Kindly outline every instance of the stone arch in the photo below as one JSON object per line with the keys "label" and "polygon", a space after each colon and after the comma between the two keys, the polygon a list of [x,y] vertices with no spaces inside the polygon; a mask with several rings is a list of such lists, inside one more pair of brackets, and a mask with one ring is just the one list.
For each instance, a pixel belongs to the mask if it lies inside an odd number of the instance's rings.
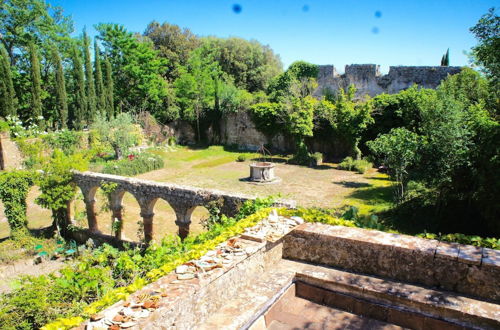
{"label": "stone arch", "polygon": [[141,198],[137,195],[127,190],[118,189],[112,195],[110,206],[112,209],[112,219],[117,218],[120,222],[120,230],[115,232],[115,235],[121,239],[129,241],[139,241],[144,238],[144,234],[147,229],[141,217],[142,215],[142,207]]}
{"label": "stone arch", "polygon": [[190,220],[191,220],[189,232],[192,234],[196,235],[198,234],[206,231],[206,229],[203,225],[203,222],[209,218],[210,214],[208,208],[204,205],[197,205],[197,206],[192,207]]}
{"label": "stone arch", "polygon": [[48,227],[52,224],[52,214],[50,210],[42,207],[36,203],[36,199],[41,193],[40,189],[36,186],[32,186],[28,191],[27,198],[26,197],[27,209],[26,216],[27,218],[28,228],[33,229],[39,229],[43,228]]}
{"label": "stone arch", "polygon": [[168,200],[164,198],[158,197],[151,201],[153,203],[152,206],[151,211],[154,215],[153,218],[152,231],[151,236],[155,241],[159,242],[167,235],[177,235],[178,229],[176,223],[176,213],[174,209]]}

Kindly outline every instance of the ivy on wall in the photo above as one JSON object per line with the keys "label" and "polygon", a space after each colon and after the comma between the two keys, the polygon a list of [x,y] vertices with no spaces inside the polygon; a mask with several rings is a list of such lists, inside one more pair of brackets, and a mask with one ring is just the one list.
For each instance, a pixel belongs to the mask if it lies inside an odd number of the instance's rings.
{"label": "ivy on wall", "polygon": [[26,200],[29,189],[33,186],[34,182],[35,173],[24,170],[18,170],[16,171],[5,172],[0,174],[0,197],[5,209],[5,215],[7,218],[11,231],[14,232],[20,230],[27,230],[27,218],[26,214],[27,208],[27,204]]}

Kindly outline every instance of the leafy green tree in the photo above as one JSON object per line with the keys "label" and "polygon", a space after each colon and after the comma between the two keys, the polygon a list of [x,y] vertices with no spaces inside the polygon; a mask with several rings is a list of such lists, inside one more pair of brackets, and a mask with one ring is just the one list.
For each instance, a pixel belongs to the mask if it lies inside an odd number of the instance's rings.
{"label": "leafy green tree", "polygon": [[134,125],[132,116],[127,113],[120,113],[114,118],[108,121],[103,118],[97,121],[92,125],[91,129],[96,131],[102,142],[109,143],[115,152],[115,157],[118,159],[122,159],[123,155],[127,153],[132,146],[136,145],[139,139],[138,135],[133,133],[136,131]]}
{"label": "leafy green tree", "polygon": [[404,128],[395,128],[388,133],[380,136],[375,140],[367,142],[368,147],[380,160],[388,168],[391,178],[396,182],[395,187],[395,200],[400,203],[405,200],[406,189],[409,179],[409,168],[418,160],[419,156],[418,152],[422,142],[422,138],[416,134]]}
{"label": "leafy green tree", "polygon": [[179,68],[182,66],[186,66],[191,52],[200,45],[200,39],[187,28],[181,29],[179,26],[165,22],[161,24],[153,20],[147,27],[143,35],[147,37],[153,42],[155,48],[160,56],[167,59],[166,70],[164,75],[168,80],[172,81],[179,77]]}
{"label": "leafy green tree", "polygon": [[70,44],[70,34],[73,30],[72,22],[71,18],[63,15],[63,11],[60,7],[56,7],[42,0],[2,0],[0,8],[0,41],[4,46],[8,52],[11,63],[14,66],[22,59],[26,58],[24,48],[32,42],[36,43],[39,47],[44,58],[49,58],[51,53],[52,44],[63,46],[67,49]]}
{"label": "leafy green tree", "polygon": [[200,48],[203,57],[213,58],[219,65],[223,72],[232,78],[236,87],[253,92],[264,90],[267,88],[272,78],[282,72],[282,64],[280,58],[272,50],[269,46],[265,46],[254,40],[249,41],[239,38],[232,38],[222,39],[213,37],[203,38]]}
{"label": "leafy green tree", "polygon": [[[134,35],[126,30],[123,26],[115,24],[100,24],[95,27],[99,33],[98,37],[102,42],[113,69],[113,77],[115,100],[120,100],[118,106],[126,111],[139,112],[147,109],[154,115],[161,111],[164,112],[169,110],[170,100],[170,96],[167,82],[162,76],[166,69],[166,60],[158,56],[158,53],[150,40],[139,35]],[[175,111],[171,117],[175,120]]]}
{"label": "leafy green tree", "polygon": [[37,184],[40,188],[41,192],[40,196],[36,199],[36,203],[45,208],[51,210],[53,220],[52,229],[63,237],[67,237],[67,232],[70,219],[70,203],[76,194],[76,188],[71,170],[86,170],[88,166],[88,159],[84,153],[76,153],[72,155],[65,155],[61,150],[56,149],[48,162],[43,165],[43,170],[37,180]]}
{"label": "leafy green tree", "polygon": [[7,218],[11,232],[21,231],[28,232],[28,223],[26,215],[27,207],[27,202],[26,200],[29,190],[33,184],[34,173],[28,171],[20,170],[7,172],[3,171],[0,175],[0,198],[5,208],[5,215]]}
{"label": "leafy green tree", "polygon": [[98,113],[103,114],[107,114],[106,107],[106,93],[104,85],[103,76],[102,72],[101,57],[98,44],[96,39],[94,42],[94,67],[96,92],[97,104]]}
{"label": "leafy green tree", "polygon": [[349,147],[351,156],[361,160],[361,151],[359,147],[363,132],[367,129],[368,125],[373,124],[373,119],[371,115],[372,109],[372,102],[369,100],[362,102],[355,102],[354,97],[356,90],[354,86],[350,85],[346,94],[342,88],[338,95],[329,100],[331,104],[325,103],[321,114],[330,124],[333,129],[336,138],[340,139],[345,141]]}
{"label": "leafy green tree", "polygon": [[86,119],[88,126],[92,123],[97,115],[97,108],[96,110],[97,103],[95,86],[90,51],[90,39],[84,30],[83,37],[83,51],[84,55],[85,77],[86,105],[87,106],[86,113]]}
{"label": "leafy green tree", "polygon": [[87,109],[86,102],[85,83],[80,51],[76,44],[75,44],[73,48],[72,57],[72,62],[73,66],[72,70],[74,85],[72,90],[74,97],[74,101],[70,109],[71,110],[70,117],[72,124],[73,128],[78,129],[82,129],[86,110]]}
{"label": "leafy green tree", "polygon": [[0,44],[0,108],[1,106],[0,116],[5,117],[9,115],[15,115],[17,112],[17,100],[14,88],[11,69],[9,56],[3,45]]}
{"label": "leafy green tree", "polygon": [[479,43],[474,47],[472,49],[472,53],[474,62],[481,67],[488,77],[493,83],[498,95],[500,88],[500,18],[496,13],[495,8],[490,8],[488,12],[482,16],[475,26],[470,29],[470,30],[475,36]]}
{"label": "leafy green tree", "polygon": [[267,89],[270,100],[274,102],[282,102],[287,98],[291,96],[296,97],[304,97],[311,94],[317,86],[316,81],[318,73],[318,66],[313,64],[302,61],[296,61],[290,65],[290,66],[285,72],[280,74],[272,79]]}
{"label": "leafy green tree", "polygon": [[109,119],[113,118],[115,114],[114,97],[114,86],[112,74],[112,67],[110,62],[108,58],[106,56],[104,62],[105,66],[106,82],[104,87],[105,89],[105,107],[108,120]]}
{"label": "leafy green tree", "polygon": [[34,43],[30,43],[29,46],[31,69],[31,94],[32,98],[31,107],[31,117],[34,121],[40,125],[43,125],[42,104],[42,94],[41,81],[40,64],[37,49]]}
{"label": "leafy green tree", "polygon": [[68,103],[67,96],[65,79],[64,72],[60,55],[56,48],[53,48],[53,55],[52,55],[55,67],[55,74],[57,107],[57,111],[59,115],[59,121],[61,129],[67,128],[68,112]]}

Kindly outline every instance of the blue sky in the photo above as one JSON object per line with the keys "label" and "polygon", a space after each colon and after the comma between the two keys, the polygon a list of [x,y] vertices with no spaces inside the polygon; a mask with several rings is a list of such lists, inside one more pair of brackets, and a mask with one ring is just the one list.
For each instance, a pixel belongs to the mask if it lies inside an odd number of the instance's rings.
{"label": "blue sky", "polygon": [[[142,33],[150,21],[167,22],[190,28],[198,36],[214,35],[221,37],[236,36],[248,39],[255,39],[270,46],[280,55],[285,67],[296,60],[304,60],[317,64],[333,64],[342,72],[345,64],[370,63],[380,64],[384,73],[390,65],[439,65],[441,57],[450,47],[450,65],[464,65],[469,62],[465,53],[476,43],[469,29],[491,7],[500,5],[500,1],[482,0],[314,0],[307,1],[285,0],[246,0],[238,1],[216,0],[208,1],[176,0],[49,0],[49,2],[63,7],[66,15],[71,15],[79,34],[85,25],[90,35],[96,34],[93,25],[102,22],[109,22],[122,24],[131,31]],[[240,6],[241,12],[237,13],[233,10],[235,4]]]}

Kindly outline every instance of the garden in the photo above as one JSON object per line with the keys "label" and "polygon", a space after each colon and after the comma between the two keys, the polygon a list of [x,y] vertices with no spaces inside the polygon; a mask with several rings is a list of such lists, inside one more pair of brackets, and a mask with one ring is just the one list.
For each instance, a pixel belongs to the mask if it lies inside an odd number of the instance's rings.
{"label": "garden", "polygon": [[[336,91],[318,91],[318,65],[296,60],[284,71],[278,56],[268,46],[238,38],[199,37],[172,24],[152,22],[143,34],[132,33],[119,24],[97,24],[94,44],[85,30],[77,37],[70,36],[74,24],[62,9],[38,0],[7,1],[0,13],[13,20],[0,20],[0,134],[17,146],[22,163],[20,167],[0,171],[0,329],[68,329],[209,250],[268,216],[278,198],[297,201],[297,209],[277,208],[279,215],[298,216],[309,222],[365,228],[496,249],[500,249],[500,170],[500,144],[498,64],[499,18],[491,9],[471,29],[478,43],[470,52],[475,68],[466,67],[442,80],[436,89],[413,86],[398,93],[359,97],[354,84]],[[120,246],[97,244],[91,239],[82,245],[69,238],[71,233],[88,227],[87,213],[82,192],[73,181],[73,171],[89,171],[248,195],[255,198],[239,205],[234,217],[225,216],[215,202],[194,209],[189,237],[182,240],[177,236],[176,213],[165,200],[155,204],[155,237],[146,245],[140,206],[132,193],[123,195],[123,218],[117,222],[110,207],[112,185],[102,184],[97,191],[94,204],[100,233],[111,236],[123,227]],[[226,143],[230,118],[245,118],[244,128],[260,137],[261,147]],[[273,163],[279,180],[265,184],[248,180],[250,164],[264,160]],[[29,15],[35,6],[42,13],[37,21]],[[13,28],[26,21],[24,29]]]}

